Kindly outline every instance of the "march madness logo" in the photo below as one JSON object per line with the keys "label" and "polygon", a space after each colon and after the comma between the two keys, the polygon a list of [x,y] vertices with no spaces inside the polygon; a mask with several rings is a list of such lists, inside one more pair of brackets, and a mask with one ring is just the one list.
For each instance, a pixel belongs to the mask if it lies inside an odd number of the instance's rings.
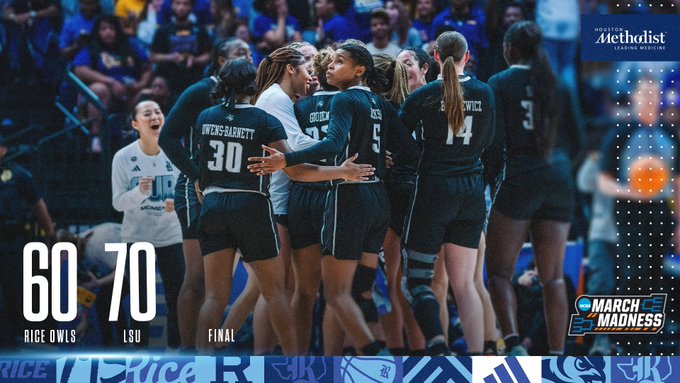
{"label": "march madness logo", "polygon": [[569,329],[569,336],[578,336],[588,334],[619,333],[656,334],[662,329],[665,321],[665,310],[667,294],[651,294],[647,295],[592,296],[586,295],[579,296],[576,301],[577,314],[572,314]]}

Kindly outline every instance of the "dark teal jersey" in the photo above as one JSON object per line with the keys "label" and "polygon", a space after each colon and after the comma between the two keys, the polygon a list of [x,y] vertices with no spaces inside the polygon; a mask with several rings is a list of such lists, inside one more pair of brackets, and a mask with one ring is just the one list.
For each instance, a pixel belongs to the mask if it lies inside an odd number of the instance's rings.
{"label": "dark teal jersey", "polygon": [[200,114],[194,127],[200,134],[200,153],[199,157],[200,179],[200,187],[204,190],[210,187],[229,189],[255,191],[268,194],[269,177],[260,177],[250,172],[247,168],[249,157],[266,155],[261,145],[269,145],[274,142],[287,139],[285,131],[279,120],[260,109],[246,104],[237,104],[235,109],[229,109],[223,104],[208,108]]}
{"label": "dark teal jersey", "polygon": [[[294,112],[299,125],[303,132],[309,136],[317,140],[323,140],[327,135],[330,118],[331,103],[333,98],[340,91],[318,91],[311,96],[294,104]],[[335,165],[335,160],[334,156],[327,159],[323,159],[314,163],[318,165]],[[303,184],[326,188],[332,185],[328,180],[323,182],[312,182]]]}
{"label": "dark teal jersey", "polygon": [[[340,91],[318,91],[311,96],[298,102],[294,106],[294,110],[296,118],[302,131],[309,136],[317,140],[323,140],[327,135],[330,118],[331,103],[333,98]],[[325,159],[316,162],[316,164],[323,165],[334,165],[332,157],[330,162]]]}
{"label": "dark teal jersey", "polygon": [[[535,102],[532,88],[530,84],[531,69],[526,66],[513,66],[491,77],[489,84],[493,90],[496,98],[496,134],[494,140],[494,147],[505,149],[506,172],[510,174],[523,172],[551,165],[553,159],[542,156],[535,131],[536,124],[534,107]],[[583,138],[583,132],[581,121],[575,109],[574,103],[566,88],[560,84],[557,89],[558,121],[556,142],[552,152],[560,154],[553,158],[574,158],[582,146]]]}
{"label": "dark teal jersey", "polygon": [[465,111],[464,125],[457,135],[453,133],[444,110],[442,79],[437,80],[418,89],[407,98],[400,111],[400,115],[407,129],[415,132],[416,139],[423,152],[417,170],[418,174],[446,176],[481,173],[483,168],[480,158],[485,149],[491,144],[494,132],[495,106],[493,93],[490,87],[484,83],[468,76],[459,76],[463,92]]}
{"label": "dark teal jersey", "polygon": [[214,77],[208,77],[196,82],[183,92],[167,116],[165,125],[162,130],[159,139],[159,144],[169,158],[178,169],[191,180],[198,179],[199,171],[197,164],[198,154],[198,136],[201,134],[193,129],[197,117],[204,110],[214,105],[210,96],[212,87],[218,80]]}
{"label": "dark teal jersey", "polygon": [[385,174],[385,155],[386,145],[391,144],[395,145],[395,151],[403,152],[404,162],[415,156],[410,153],[415,152],[415,148],[409,149],[409,141],[413,143],[406,132],[393,107],[386,102],[379,96],[373,93],[366,87],[357,86],[351,88],[336,95],[332,99],[327,136],[318,144],[303,150],[286,154],[287,165],[291,166],[302,163],[314,163],[326,158],[333,158],[335,164],[340,164],[346,159],[354,154],[358,153],[357,163],[370,164],[376,168],[375,176],[382,179]]}

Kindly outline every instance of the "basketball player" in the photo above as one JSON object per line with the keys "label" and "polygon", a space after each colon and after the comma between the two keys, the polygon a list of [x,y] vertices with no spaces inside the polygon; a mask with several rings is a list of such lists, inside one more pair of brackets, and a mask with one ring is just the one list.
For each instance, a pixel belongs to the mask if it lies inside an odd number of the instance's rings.
{"label": "basketball player", "polygon": [[406,221],[404,240],[408,253],[407,271],[408,287],[413,299],[413,310],[427,341],[427,354],[432,355],[447,355],[449,351],[439,321],[439,305],[435,299],[430,286],[437,253],[443,243],[446,268],[456,299],[469,354],[480,354],[483,346],[482,304],[473,280],[478,246],[486,212],[482,171],[481,154],[491,143],[494,129],[494,100],[492,91],[487,85],[464,74],[464,67],[470,56],[464,36],[457,32],[445,32],[436,39],[435,60],[439,63],[441,75],[438,80],[422,87],[412,94],[403,105],[401,115],[407,127],[415,131],[423,152],[418,166],[416,185],[409,214]]}
{"label": "basketball player", "polygon": [[526,351],[519,343],[516,314],[517,304],[511,280],[519,253],[526,238],[530,234],[537,268],[543,289],[550,354],[561,355],[564,350],[568,312],[568,305],[562,267],[574,204],[573,183],[571,162],[580,146],[581,134],[568,92],[559,85],[541,46],[541,32],[535,23],[524,21],[512,25],[504,37],[504,56],[511,67],[488,80],[497,99],[496,130],[493,155],[498,155],[505,148],[505,178],[497,191],[489,220],[486,252],[489,290],[505,343],[508,356],[526,355]]}
{"label": "basketball player", "polygon": [[376,255],[380,249],[389,221],[389,201],[383,184],[380,179],[385,173],[385,144],[395,145],[395,152],[404,152],[404,160],[409,160],[409,152],[413,156],[412,140],[404,130],[397,116],[389,114],[389,109],[378,95],[373,94],[367,86],[377,86],[383,90],[386,84],[383,72],[375,68],[371,55],[364,47],[354,44],[345,44],[338,49],[326,74],[328,83],[343,91],[333,98],[328,132],[326,138],[311,148],[286,154],[267,148],[271,156],[251,158],[250,171],[265,174],[301,163],[316,161],[335,156],[337,162],[348,157],[350,153],[357,152],[361,161],[376,167],[376,176],[367,181],[355,183],[343,182],[334,183],[334,189],[328,193],[322,238],[323,256],[321,266],[327,304],[332,308],[344,330],[353,340],[363,355],[375,355],[388,352],[375,341],[359,307],[352,297],[352,284],[359,259],[365,254]]}

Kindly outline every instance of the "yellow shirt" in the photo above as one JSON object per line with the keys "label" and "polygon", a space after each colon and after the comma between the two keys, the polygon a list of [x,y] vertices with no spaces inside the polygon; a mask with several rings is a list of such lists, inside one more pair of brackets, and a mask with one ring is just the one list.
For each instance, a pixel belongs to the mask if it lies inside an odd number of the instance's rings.
{"label": "yellow shirt", "polygon": [[114,11],[115,16],[122,18],[128,18],[129,13],[133,13],[137,18],[143,10],[146,4],[146,0],[118,0],[116,5]]}

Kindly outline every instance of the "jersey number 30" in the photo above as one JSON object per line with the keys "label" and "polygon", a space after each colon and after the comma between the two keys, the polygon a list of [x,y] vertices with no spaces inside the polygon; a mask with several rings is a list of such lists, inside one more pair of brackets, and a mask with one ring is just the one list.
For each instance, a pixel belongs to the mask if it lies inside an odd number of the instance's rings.
{"label": "jersey number 30", "polygon": [[[469,145],[472,135],[473,116],[466,116],[464,120],[464,129],[460,132],[456,134],[456,137],[461,137],[464,139],[463,142],[464,145]],[[453,145],[454,138],[452,129],[449,124],[446,145]]]}
{"label": "jersey number 30", "polygon": [[226,145],[226,157],[225,154],[225,144],[223,141],[215,140],[210,140],[209,145],[215,149],[214,155],[214,159],[207,164],[209,170],[214,171],[220,171],[225,170],[232,173],[239,173],[241,170],[243,146],[239,143],[229,142]]}

